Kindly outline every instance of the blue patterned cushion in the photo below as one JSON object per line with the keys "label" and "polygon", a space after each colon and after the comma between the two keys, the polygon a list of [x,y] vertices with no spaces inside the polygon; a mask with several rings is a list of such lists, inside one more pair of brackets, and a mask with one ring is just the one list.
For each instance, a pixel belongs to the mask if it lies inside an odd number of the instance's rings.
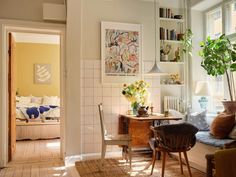
{"label": "blue patterned cushion", "polygon": [[24,115],[25,117],[26,118],[31,119],[35,119],[40,117],[40,113],[38,107],[30,107],[28,108],[20,108],[20,109]]}
{"label": "blue patterned cushion", "polygon": [[205,144],[217,147],[222,147],[226,144],[235,141],[232,139],[217,139],[213,137],[210,133],[210,131],[199,131],[196,135],[197,141],[198,141]]}
{"label": "blue patterned cushion", "polygon": [[198,113],[194,113],[188,114],[187,118],[187,122],[195,126],[201,131],[207,131],[209,130],[209,126],[206,121],[206,111],[205,111]]}

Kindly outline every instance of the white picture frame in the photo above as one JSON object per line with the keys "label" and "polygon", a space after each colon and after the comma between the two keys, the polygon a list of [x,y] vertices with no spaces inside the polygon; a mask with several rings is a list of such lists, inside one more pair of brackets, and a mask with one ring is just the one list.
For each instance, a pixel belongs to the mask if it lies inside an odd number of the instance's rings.
{"label": "white picture frame", "polygon": [[121,23],[115,22],[106,22],[102,21],[101,24],[101,58],[102,84],[111,83],[129,83],[141,79],[142,73],[142,25],[140,24]]}

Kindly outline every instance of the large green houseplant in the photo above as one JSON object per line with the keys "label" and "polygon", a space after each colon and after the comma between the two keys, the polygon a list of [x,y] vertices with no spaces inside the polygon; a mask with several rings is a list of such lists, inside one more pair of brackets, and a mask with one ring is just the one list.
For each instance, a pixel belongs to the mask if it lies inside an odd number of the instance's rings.
{"label": "large green houseplant", "polygon": [[201,45],[202,49],[200,52],[200,55],[202,58],[201,66],[207,71],[207,74],[213,76],[226,75],[227,83],[230,99],[231,102],[236,100],[236,90],[234,81],[233,72],[236,71],[236,44],[232,44],[228,38],[223,34],[219,38],[215,39],[211,39],[209,36],[205,42],[201,42],[200,47]]}

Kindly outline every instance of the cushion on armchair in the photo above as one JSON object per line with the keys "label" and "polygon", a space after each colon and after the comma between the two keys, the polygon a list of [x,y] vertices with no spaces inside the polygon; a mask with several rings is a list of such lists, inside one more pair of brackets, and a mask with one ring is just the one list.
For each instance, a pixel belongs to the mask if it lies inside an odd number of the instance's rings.
{"label": "cushion on armchair", "polygon": [[187,122],[195,126],[201,131],[207,131],[209,130],[209,126],[206,121],[206,111],[207,113],[206,109],[205,111],[193,113],[188,113],[187,118]]}
{"label": "cushion on armchair", "polygon": [[210,130],[211,134],[215,137],[220,139],[228,137],[228,136],[233,128],[235,123],[235,114],[231,114],[221,113],[215,118],[211,125]]}

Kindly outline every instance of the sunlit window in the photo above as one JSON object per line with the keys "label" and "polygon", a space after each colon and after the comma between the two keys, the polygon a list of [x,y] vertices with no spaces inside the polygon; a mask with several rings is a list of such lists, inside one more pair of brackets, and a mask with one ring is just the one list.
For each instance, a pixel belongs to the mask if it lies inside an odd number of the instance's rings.
{"label": "sunlit window", "polygon": [[221,8],[218,8],[214,10],[207,13],[207,36],[210,36],[211,38],[215,38],[219,37],[222,33],[222,12]]}
{"label": "sunlit window", "polygon": [[230,3],[226,5],[226,17],[227,25],[226,34],[229,34],[236,33],[236,2],[232,3]]}
{"label": "sunlit window", "polygon": [[225,97],[224,96],[224,81],[223,76],[211,77],[210,75],[208,78],[208,82],[210,83],[211,91],[211,100],[209,104],[209,107],[211,111],[216,112],[221,112],[223,109],[222,101]]}

